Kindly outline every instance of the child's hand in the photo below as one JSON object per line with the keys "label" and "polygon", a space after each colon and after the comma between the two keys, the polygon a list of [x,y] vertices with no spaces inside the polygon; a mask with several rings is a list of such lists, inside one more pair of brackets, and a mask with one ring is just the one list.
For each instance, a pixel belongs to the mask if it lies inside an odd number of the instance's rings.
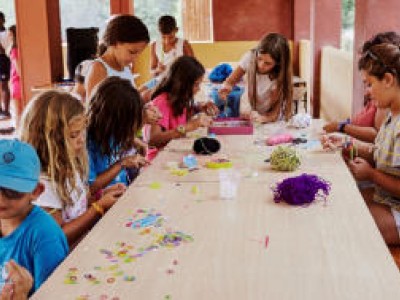
{"label": "child's hand", "polygon": [[24,299],[28,299],[28,294],[33,284],[33,279],[30,273],[23,267],[19,265],[12,260],[7,263],[7,270],[9,275],[8,278],[11,282],[11,284],[6,284],[2,290],[0,296],[0,300]]}
{"label": "child's hand", "polygon": [[148,165],[150,162],[144,157],[142,155],[136,154],[137,155],[128,156],[124,157],[121,161],[122,167],[131,168],[139,168],[143,166]]}
{"label": "child's hand", "polygon": [[158,63],[156,70],[156,73],[157,75],[165,71],[166,70],[166,66],[163,64],[159,62]]}
{"label": "child's hand", "polygon": [[232,90],[232,86],[228,85],[229,84],[224,84],[220,90],[218,92],[219,98],[222,100],[226,101],[228,96]]}
{"label": "child's hand", "polygon": [[253,122],[258,123],[263,123],[264,119],[265,118],[256,111],[251,111],[249,115],[249,119]]}
{"label": "child's hand", "polygon": [[242,112],[240,113],[240,117],[245,120],[250,120],[251,114],[251,112],[249,111],[245,111],[247,112]]}
{"label": "child's hand", "polygon": [[158,121],[162,118],[162,114],[161,113],[157,107],[151,104],[146,104],[143,111],[143,123],[148,124],[157,124]]}
{"label": "child's hand", "polygon": [[[116,195],[117,195],[117,197],[123,196],[122,195],[126,190],[126,186],[122,183],[117,183],[115,184],[110,186],[103,190],[103,196],[109,194],[107,193],[112,193]],[[116,192],[117,194],[113,193]]]}
{"label": "child's hand", "polygon": [[344,140],[344,138],[343,136],[333,135],[323,135],[320,140],[322,145],[323,149],[336,150],[341,148],[343,144]]}
{"label": "child's hand", "polygon": [[200,113],[199,115],[198,113],[198,117],[199,127],[207,127],[211,126],[212,122],[212,118],[209,116],[203,113]]}
{"label": "child's hand", "polygon": [[362,158],[358,157],[356,157],[353,161],[349,160],[348,164],[349,168],[353,175],[356,180],[370,180],[371,178],[372,173],[374,169],[373,168],[367,161]]}
{"label": "child's hand", "polygon": [[323,128],[323,129],[326,133],[330,133],[337,132],[338,130],[338,126],[339,126],[338,122],[333,122],[326,124]]}
{"label": "child's hand", "polygon": [[200,113],[196,115],[187,123],[186,127],[186,131],[189,131],[187,132],[193,131],[199,128],[200,127],[207,127],[211,126],[212,122],[212,118],[203,113]]}
{"label": "child's hand", "polygon": [[199,105],[199,109],[202,113],[203,112],[209,116],[213,117],[217,115],[218,115],[219,111],[218,107],[212,102],[211,101],[207,101],[209,102],[202,103]]}
{"label": "child's hand", "polygon": [[105,211],[108,211],[116,202],[121,195],[121,192],[118,190],[111,190],[103,195],[97,202]]}

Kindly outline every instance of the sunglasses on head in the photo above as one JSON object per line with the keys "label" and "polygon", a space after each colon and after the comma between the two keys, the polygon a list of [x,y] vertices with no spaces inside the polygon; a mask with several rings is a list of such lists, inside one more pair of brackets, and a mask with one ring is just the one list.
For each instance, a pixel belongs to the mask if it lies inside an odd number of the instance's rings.
{"label": "sunglasses on head", "polygon": [[6,188],[0,187],[0,194],[1,194],[6,198],[10,200],[18,200],[22,198],[25,194],[25,193],[20,192]]}
{"label": "sunglasses on head", "polygon": [[382,65],[383,67],[391,73],[397,76],[397,71],[393,68],[392,68],[387,65],[375,54],[372,51],[368,50],[363,54],[363,57],[368,57]]}

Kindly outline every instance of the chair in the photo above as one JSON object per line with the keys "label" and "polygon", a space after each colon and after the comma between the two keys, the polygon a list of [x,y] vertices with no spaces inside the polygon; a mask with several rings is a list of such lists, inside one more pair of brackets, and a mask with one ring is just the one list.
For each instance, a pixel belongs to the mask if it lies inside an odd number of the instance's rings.
{"label": "chair", "polygon": [[293,78],[293,94],[294,108],[294,112],[295,114],[299,113],[300,108],[299,106],[299,102],[303,102],[304,108],[304,112],[307,112],[307,82],[299,77],[295,76]]}
{"label": "chair", "polygon": [[67,61],[69,77],[70,80],[73,80],[75,72],[76,66],[81,62],[88,59],[93,59],[96,55],[97,48],[98,44],[98,33],[99,29],[96,27],[92,27],[88,28],[66,28],[67,46]]}

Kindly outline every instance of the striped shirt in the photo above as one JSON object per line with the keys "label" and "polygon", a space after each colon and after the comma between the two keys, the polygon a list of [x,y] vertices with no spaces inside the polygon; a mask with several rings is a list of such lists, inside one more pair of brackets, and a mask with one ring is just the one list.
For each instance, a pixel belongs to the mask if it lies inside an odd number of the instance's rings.
{"label": "striped shirt", "polygon": [[[382,125],[375,140],[375,145],[374,158],[376,165],[376,169],[389,175],[399,178],[399,184],[400,182],[400,115],[392,117],[390,113]],[[374,201],[388,205],[397,210],[400,210],[400,198],[393,195],[384,189],[377,185],[376,185],[374,197]]]}

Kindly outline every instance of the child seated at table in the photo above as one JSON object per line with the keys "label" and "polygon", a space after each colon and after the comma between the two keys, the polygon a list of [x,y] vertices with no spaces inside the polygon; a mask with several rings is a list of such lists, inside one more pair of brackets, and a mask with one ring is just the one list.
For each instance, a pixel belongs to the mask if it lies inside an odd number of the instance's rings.
{"label": "child seated at table", "polygon": [[[158,108],[162,114],[162,118],[155,124],[145,126],[145,131],[144,135],[150,146],[153,146],[159,149],[165,146],[170,140],[183,137],[185,136],[187,132],[193,131],[200,127],[206,127],[210,125],[212,120],[206,113],[213,115],[217,110],[214,104],[210,102],[198,109],[206,112],[201,114],[195,115],[195,106],[193,97],[199,90],[205,72],[204,68],[198,60],[192,57],[182,56],[177,59],[171,66],[167,74],[155,91],[152,96],[152,104]],[[154,149],[149,154],[149,158],[154,157],[158,150]]]}
{"label": "child seated at table", "polygon": [[[369,209],[387,245],[400,245],[400,239],[399,235],[400,229],[400,156],[398,155],[400,146],[400,50],[398,46],[386,43],[373,46],[363,54],[358,63],[364,81],[369,87],[371,96],[378,108],[391,110],[379,130],[374,144],[356,143],[358,157],[349,160],[348,164],[351,171],[356,180],[373,182],[374,187],[362,190],[362,194]],[[330,143],[339,141],[329,139],[324,141],[325,146]],[[352,150],[348,148],[346,155]]]}
{"label": "child seated at table", "polygon": [[233,72],[225,81],[220,91],[220,97],[224,100],[231,91],[234,85],[247,73],[247,84],[240,102],[240,115],[245,118],[250,119],[259,123],[268,123],[283,119],[288,120],[292,114],[292,96],[293,92],[292,81],[292,66],[289,45],[287,39],[282,35],[275,33],[270,33],[261,40],[256,48],[249,51],[243,56],[238,66]]}
{"label": "child seated at table", "polygon": [[2,139],[0,143],[0,270],[12,260],[28,270],[34,278],[34,284],[30,294],[36,291],[68,254],[68,244],[64,234],[56,222],[43,209],[32,204],[44,190],[43,184],[39,182],[40,170],[40,162],[37,154],[31,145],[17,140],[10,140]]}
{"label": "child seated at table", "polygon": [[142,127],[142,123],[143,119],[142,114],[143,106],[140,95],[128,80],[123,79],[116,77],[110,77],[101,82],[90,100],[88,110],[88,122],[87,141],[89,156],[89,179],[90,189],[92,193],[105,188],[111,184],[122,183],[127,186],[129,185],[132,179],[128,172],[134,168],[138,169],[148,163],[146,159],[138,152],[141,147],[137,142],[136,134]]}
{"label": "child seated at table", "polygon": [[2,290],[0,288],[0,299],[3,300],[13,300],[11,299],[20,300],[27,300],[29,292],[33,285],[33,280],[32,276],[26,268],[22,267],[12,260],[10,260],[6,265],[6,273],[2,272],[5,274],[8,273],[7,278],[2,278],[6,280],[5,284]]}
{"label": "child seated at table", "polygon": [[116,202],[118,198],[125,190],[125,186],[121,184],[115,186],[104,192],[104,196],[97,201],[87,193],[87,176],[88,164],[86,144],[86,119],[84,106],[79,100],[67,93],[56,91],[46,91],[30,101],[24,113],[21,128],[21,139],[31,144],[38,152],[42,167],[41,180],[45,187],[45,191],[36,199],[35,204],[40,206],[52,215],[52,216],[62,228],[71,246],[82,238],[96,223],[109,208]]}
{"label": "child seated at table", "polygon": [[158,27],[161,37],[151,44],[150,53],[150,63],[151,69],[150,71],[153,78],[139,89],[144,100],[146,102],[151,99],[151,94],[156,86],[166,74],[167,71],[176,58],[183,56],[194,56],[193,50],[190,44],[187,40],[180,38],[176,36],[179,28],[177,27],[176,20],[173,16],[165,15],[158,19]]}
{"label": "child seated at table", "polygon": [[[373,143],[380,128],[388,112],[388,109],[377,108],[375,103],[371,99],[369,86],[365,86],[364,91],[365,97],[363,109],[352,118],[340,122],[334,121],[327,124],[322,128],[328,133],[337,132],[341,132],[353,137],[362,141]],[[395,45],[400,46],[400,36],[395,32],[383,32],[376,35],[369,40],[365,42],[362,48],[362,53],[367,52],[372,46],[384,43],[394,44]]]}

